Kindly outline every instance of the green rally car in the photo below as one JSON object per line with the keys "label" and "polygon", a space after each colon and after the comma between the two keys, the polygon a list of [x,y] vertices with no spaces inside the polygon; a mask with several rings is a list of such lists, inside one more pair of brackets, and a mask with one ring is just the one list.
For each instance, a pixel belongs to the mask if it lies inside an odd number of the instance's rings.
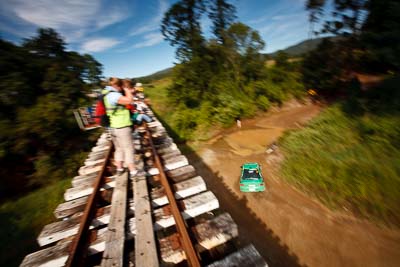
{"label": "green rally car", "polygon": [[261,172],[261,166],[257,163],[245,163],[245,164],[241,166],[242,170],[241,172],[240,183],[240,191],[245,192],[261,192],[265,190],[265,186],[263,178]]}

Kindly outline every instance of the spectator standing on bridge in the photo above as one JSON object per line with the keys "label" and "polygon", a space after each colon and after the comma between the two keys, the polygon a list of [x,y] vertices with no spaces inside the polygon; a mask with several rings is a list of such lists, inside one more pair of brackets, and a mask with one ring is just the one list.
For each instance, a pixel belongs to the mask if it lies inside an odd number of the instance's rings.
{"label": "spectator standing on bridge", "polygon": [[131,91],[133,97],[137,96],[136,95],[136,90],[134,86],[133,85],[132,81],[129,79],[125,79],[121,82],[123,83],[123,87],[124,89],[126,88]]}
{"label": "spectator standing on bridge", "polygon": [[130,90],[126,88],[123,88],[122,80],[114,77],[109,80],[110,86],[104,89],[110,91],[105,97],[104,100],[105,106],[107,110],[107,114],[110,119],[110,129],[112,138],[115,148],[114,158],[117,169],[117,175],[122,174],[124,170],[123,166],[124,162],[128,167],[131,176],[135,176],[137,173],[134,163],[134,151],[132,137],[130,111],[124,106],[132,103],[133,96]]}
{"label": "spectator standing on bridge", "polygon": [[136,93],[137,97],[141,100],[144,100],[144,91],[142,83],[136,83],[135,86]]}
{"label": "spectator standing on bridge", "polygon": [[132,111],[132,119],[133,123],[137,125],[141,125],[143,121],[146,121],[148,123],[152,121],[152,120],[145,112],[147,109],[146,105],[140,101],[138,101],[138,98],[134,97],[134,102],[133,106],[134,108]]}

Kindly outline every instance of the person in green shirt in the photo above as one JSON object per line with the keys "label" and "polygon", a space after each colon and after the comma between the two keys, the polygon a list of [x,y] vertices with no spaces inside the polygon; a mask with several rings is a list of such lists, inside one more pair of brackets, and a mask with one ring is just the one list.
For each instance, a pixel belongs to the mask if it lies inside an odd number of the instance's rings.
{"label": "person in green shirt", "polygon": [[117,175],[123,174],[124,168],[124,163],[127,165],[131,176],[134,176],[138,173],[134,163],[134,149],[132,139],[132,134],[130,112],[129,110],[125,108],[125,105],[131,104],[133,99],[131,91],[122,87],[122,80],[114,77],[109,80],[109,86],[104,89],[109,91],[104,99],[105,106],[110,119],[110,130],[115,149],[114,158],[117,169]]}

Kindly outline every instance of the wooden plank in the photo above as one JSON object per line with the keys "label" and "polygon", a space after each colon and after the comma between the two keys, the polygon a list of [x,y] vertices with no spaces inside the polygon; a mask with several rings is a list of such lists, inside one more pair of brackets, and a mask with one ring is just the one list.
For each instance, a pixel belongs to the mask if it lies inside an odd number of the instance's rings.
{"label": "wooden plank", "polygon": [[106,236],[107,228],[102,228],[97,231],[97,235],[95,240],[91,242],[91,243],[88,249],[88,254],[89,256],[94,255],[99,253],[104,252],[106,244]]}
{"label": "wooden plank", "polygon": [[[90,195],[93,191],[93,186],[89,185],[86,185],[86,186],[70,188],[65,191],[64,196],[65,201],[69,201],[72,200],[86,196]],[[114,188],[115,184],[115,181],[112,181],[105,184],[101,187],[100,191],[108,190]]]}
{"label": "wooden plank", "polygon": [[[199,215],[213,210],[219,208],[219,203],[217,199],[213,193],[208,191],[180,201],[179,200],[179,205],[183,207],[181,213],[183,218],[186,219],[193,218]],[[172,215],[170,210],[169,205],[154,210],[155,223],[154,226],[155,230],[165,229],[175,224],[175,221]]]}
{"label": "wooden plank", "polygon": [[125,241],[125,232],[126,210],[128,174],[127,172],[122,175],[117,176],[116,181],[116,185],[114,189],[112,199],[110,221],[107,228],[108,230],[106,233],[106,245],[101,264],[101,266],[106,267],[114,267],[123,266],[124,247]]}
{"label": "wooden plank", "polygon": [[[175,193],[174,194],[176,199],[180,199],[185,198],[190,196],[204,191],[207,189],[204,180],[199,176],[195,177],[173,185]],[[151,194],[152,202],[152,207],[159,207],[168,204],[168,200],[165,194],[163,187],[159,187],[161,188],[154,189]]]}
{"label": "wooden plank", "polygon": [[159,266],[154,234],[152,226],[153,224],[152,220],[151,213],[150,201],[148,193],[146,177],[142,176],[143,177],[134,177],[134,181],[133,185],[135,204],[136,233],[135,244],[135,266],[145,266],[152,267]]}
{"label": "wooden plank", "polygon": [[148,174],[153,176],[156,175],[160,174],[159,170],[157,169],[159,168],[152,167],[154,168],[150,168],[147,172]]}
{"label": "wooden plank", "polygon": [[93,152],[97,152],[106,151],[110,148],[110,144],[108,143],[104,145],[101,145],[93,147],[91,151]]}
{"label": "wooden plank", "polygon": [[180,156],[175,157],[168,160],[164,161],[164,170],[169,171],[186,166],[190,163],[188,162],[187,158],[183,155],[180,155]]}
{"label": "wooden plank", "polygon": [[59,267],[64,266],[67,261],[69,254],[69,250],[73,241],[66,241],[55,246],[44,249],[30,254],[26,256],[20,266],[21,267],[31,267],[35,266],[48,267]]}
{"label": "wooden plank", "polygon": [[86,176],[88,177],[83,176],[81,176],[86,178],[84,178],[72,180],[72,186],[75,187],[89,186],[93,186],[93,183],[96,181],[97,175],[95,176]]}
{"label": "wooden plank", "polygon": [[106,157],[107,152],[106,150],[104,151],[96,152],[92,152],[90,153],[85,161],[89,161],[94,160],[102,159]]}
{"label": "wooden plank", "polygon": [[199,194],[189,198],[183,199],[185,200],[179,201],[182,206],[183,212],[182,210],[182,215],[185,219],[189,218],[193,218],[199,215],[212,210],[219,208],[219,202],[215,195],[210,191],[206,191],[206,192]]}
{"label": "wooden plank", "polygon": [[90,229],[90,225],[91,221],[90,219],[93,215],[93,211],[95,211],[96,205],[95,201],[98,194],[101,190],[103,184],[102,182],[104,174],[108,160],[110,156],[113,146],[110,141],[110,147],[107,151],[107,159],[104,163],[102,168],[98,175],[98,180],[94,183],[93,192],[89,197],[87,204],[83,213],[83,217],[79,226],[78,232],[76,235],[75,240],[72,244],[70,255],[65,266],[70,267],[75,266],[82,260],[82,256],[86,256],[79,254],[79,250],[85,249],[87,242],[87,237],[84,233]]}
{"label": "wooden plank", "polygon": [[104,132],[105,133],[102,133],[97,141],[96,145],[98,145],[102,143],[104,143],[108,141],[108,134]]}
{"label": "wooden plank", "polygon": [[81,180],[84,180],[90,178],[96,178],[98,174],[99,173],[91,173],[93,174],[83,175],[75,176],[72,180],[72,184],[74,187],[74,184],[78,184]]}
{"label": "wooden plank", "polygon": [[182,249],[182,245],[180,241],[180,237],[178,233],[175,233],[171,235],[166,237],[159,240],[159,244],[162,262],[168,266],[169,265],[173,264],[177,264],[187,259],[184,250]]}
{"label": "wooden plank", "polygon": [[88,197],[84,197],[71,201],[65,202],[58,205],[54,212],[55,217],[58,219],[73,215],[74,213],[83,211],[88,199]]}
{"label": "wooden plank", "polygon": [[149,128],[153,128],[162,126],[162,124],[158,121],[157,120],[149,123],[147,123],[147,127]]}
{"label": "wooden plank", "polygon": [[98,172],[102,170],[103,166],[103,165],[101,162],[100,164],[89,166],[84,166],[80,167],[78,171],[79,175],[86,175]]}
{"label": "wooden plank", "polygon": [[196,177],[174,184],[173,186],[175,193],[175,197],[178,199],[182,199],[201,192],[207,190],[206,185],[202,177],[200,176],[196,176]]}
{"label": "wooden plank", "polygon": [[[79,176],[78,175],[79,179],[73,179],[72,181],[72,185],[73,187],[77,187],[92,186],[92,184],[96,181],[97,175],[95,176]],[[112,176],[108,176],[104,178],[104,183],[108,183],[114,181],[116,176],[116,175]]]}
{"label": "wooden plank", "polygon": [[[45,226],[44,227],[41,232],[37,239],[38,244],[41,246],[47,245],[63,239],[77,234],[82,217],[82,213],[81,215],[65,220],[57,222],[51,223]],[[110,206],[104,207],[106,208],[99,209],[98,216],[94,219],[92,221],[90,225],[89,229],[93,229],[98,227],[102,225],[108,224],[110,217]]]}
{"label": "wooden plank", "polygon": [[166,131],[165,132],[165,128],[158,128],[153,131],[150,132],[152,132],[152,136],[153,140],[161,140],[165,138],[169,137]]}
{"label": "wooden plank", "polygon": [[[173,193],[169,184],[168,178],[167,177],[163,170],[163,166],[162,165],[151,138],[149,138],[149,142],[152,148],[154,156],[154,160],[156,165],[160,170],[160,181],[164,188],[169,201],[169,205],[172,212],[175,220],[176,228],[182,239],[182,245],[188,260],[188,264],[193,267],[200,267],[200,264],[198,256],[195,251],[190,239],[189,233],[187,231],[187,227],[183,218],[181,214]],[[148,135],[149,133],[148,129],[147,131]]]}
{"label": "wooden plank", "polygon": [[[168,138],[167,138],[160,144],[156,144],[158,145],[154,144],[154,145],[157,151],[164,149],[171,149],[171,146],[172,148],[174,143],[173,141],[170,137]],[[176,147],[176,144],[175,145]]]}
{"label": "wooden plank", "polygon": [[167,147],[163,148],[157,149],[157,153],[158,155],[162,155],[168,153],[169,153],[174,150],[178,150],[178,148],[176,144],[174,143],[173,143]]}
{"label": "wooden plank", "polygon": [[85,160],[84,165],[87,166],[92,166],[96,165],[101,164],[107,159],[105,157],[103,158],[92,160],[89,159]]}
{"label": "wooden plank", "polygon": [[216,217],[203,223],[197,225],[192,228],[195,238],[197,241],[196,247],[198,252],[201,252],[205,250],[209,250],[220,245],[225,243],[234,238],[238,237],[238,228],[234,221],[228,213],[224,213]]}
{"label": "wooden plank", "polygon": [[187,179],[195,176],[196,174],[195,168],[191,165],[189,165],[169,171],[166,172],[166,174],[174,183],[180,182]]}
{"label": "wooden plank", "polygon": [[208,267],[235,267],[239,266],[256,267],[268,267],[268,265],[258,252],[254,247],[252,244],[251,244],[233,253],[221,260],[213,263],[207,266]]}
{"label": "wooden plank", "polygon": [[161,156],[160,156],[163,161],[171,159],[181,155],[181,151],[178,149],[179,150],[174,150],[169,153],[164,154]]}
{"label": "wooden plank", "polygon": [[[31,267],[35,266],[48,267],[60,267],[64,266],[68,258],[72,240],[68,240],[66,241],[60,242],[55,245],[39,251],[30,254],[26,256],[20,266],[23,267]],[[96,235],[96,239],[91,243],[88,249],[88,254],[89,256],[97,254],[103,252],[105,248],[105,232],[106,228],[97,231]]]}
{"label": "wooden plank", "polygon": [[[238,236],[237,225],[233,221],[229,214],[225,213],[219,216],[191,228],[195,234],[195,238],[197,242],[196,247],[197,252],[201,252],[205,250],[209,250],[221,245]],[[159,245],[162,259],[164,263],[171,264],[177,264],[187,259],[183,251],[178,234],[175,233],[159,240]]]}

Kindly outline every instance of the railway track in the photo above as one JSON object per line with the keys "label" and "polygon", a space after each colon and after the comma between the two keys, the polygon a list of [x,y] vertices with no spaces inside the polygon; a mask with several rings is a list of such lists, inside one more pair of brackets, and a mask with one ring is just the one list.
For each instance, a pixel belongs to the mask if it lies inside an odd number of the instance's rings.
{"label": "railway track", "polygon": [[229,214],[220,210],[218,200],[214,194],[208,190],[202,177],[196,175],[196,171],[169,136],[163,126],[149,109],[147,114],[154,118],[154,122],[149,123],[146,128],[137,128],[132,136],[135,148],[135,163],[138,169],[142,169],[144,173],[130,178],[127,171],[119,176],[113,174],[112,156],[113,147],[106,132],[101,135],[92,151],[79,171],[79,175],[72,179],[72,187],[66,190],[64,196],[65,202],[60,204],[54,212],[56,221],[45,226],[37,238],[40,250],[26,256],[20,266],[141,266],[145,267],[162,266],[208,266],[212,267],[243,266],[268,266],[252,244],[242,247],[237,240],[239,234],[237,226]]}

